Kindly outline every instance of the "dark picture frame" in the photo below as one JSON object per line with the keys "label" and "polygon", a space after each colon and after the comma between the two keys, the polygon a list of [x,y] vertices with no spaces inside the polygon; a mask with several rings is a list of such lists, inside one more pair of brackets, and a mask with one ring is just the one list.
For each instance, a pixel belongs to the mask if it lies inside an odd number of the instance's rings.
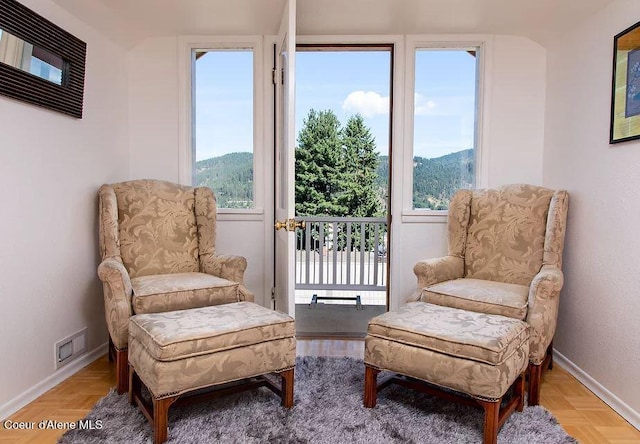
{"label": "dark picture frame", "polygon": [[0,0],[0,29],[13,35],[44,51],[62,59],[62,79],[60,85],[4,63],[0,63],[0,94],[19,100],[60,112],[78,118],[82,118],[83,112],[85,68],[86,58],[86,43],[14,0]]}
{"label": "dark picture frame", "polygon": [[610,137],[610,144],[640,139],[640,21],[618,34],[614,38],[613,59],[612,94]]}

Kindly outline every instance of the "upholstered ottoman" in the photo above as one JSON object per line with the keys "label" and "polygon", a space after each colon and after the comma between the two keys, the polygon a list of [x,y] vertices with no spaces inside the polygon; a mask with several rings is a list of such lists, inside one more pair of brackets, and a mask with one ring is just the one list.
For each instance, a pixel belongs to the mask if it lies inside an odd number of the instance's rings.
{"label": "upholstered ottoman", "polygon": [[[522,412],[524,399],[524,372],[528,366],[529,346],[528,325],[521,321],[503,316],[478,313],[420,302],[411,302],[396,311],[389,312],[371,319],[365,341],[365,377],[364,400],[365,407],[376,407],[377,390],[393,382],[455,401],[482,406],[485,412],[484,427],[484,443],[496,443],[498,430],[514,409]],[[392,376],[378,384],[377,375],[381,369],[401,374]],[[510,387],[514,388],[510,401],[501,408],[501,402]],[[443,392],[442,387],[451,390]]]}
{"label": "upholstered ottoman", "polygon": [[[169,407],[180,398],[186,398],[192,394],[197,394],[198,398],[209,397],[264,386],[268,387],[281,397],[282,405],[288,408],[293,407],[293,387],[296,347],[294,319],[287,315],[249,302],[238,302],[229,304],[169,312],[136,315],[131,317],[129,323],[129,397],[132,404],[137,404],[153,425],[155,443],[162,443],[167,437],[167,416]],[[277,372],[281,377],[281,388],[263,375]],[[150,403],[141,394],[142,383],[146,386],[151,396]]]}

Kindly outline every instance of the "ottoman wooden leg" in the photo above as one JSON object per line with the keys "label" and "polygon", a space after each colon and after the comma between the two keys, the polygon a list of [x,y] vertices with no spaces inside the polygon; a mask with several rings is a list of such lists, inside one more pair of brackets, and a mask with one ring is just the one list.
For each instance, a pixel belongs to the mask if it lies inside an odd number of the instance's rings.
{"label": "ottoman wooden leg", "polygon": [[290,369],[284,371],[280,373],[281,381],[281,403],[285,408],[289,408],[293,407],[294,401],[294,369]]}
{"label": "ottoman wooden leg", "polygon": [[129,366],[129,400],[132,405],[136,404],[135,398],[137,397],[141,398],[141,381],[135,370],[133,366]]}
{"label": "ottoman wooden leg", "polygon": [[499,421],[501,400],[493,401],[478,400],[478,402],[483,408],[485,413],[484,415],[483,444],[497,444],[497,436],[500,423]]}
{"label": "ottoman wooden leg", "polygon": [[367,408],[372,408],[376,406],[377,400],[377,375],[380,371],[370,366],[365,364],[365,375],[364,398],[364,406]]}
{"label": "ottoman wooden leg", "polygon": [[160,399],[153,398],[153,424],[154,444],[160,444],[167,440],[168,432],[168,412],[169,408],[178,398],[177,396]]}
{"label": "ottoman wooden leg", "polygon": [[528,369],[529,375],[528,398],[528,406],[538,405],[540,400],[540,386],[543,367],[544,363],[540,365],[537,365],[530,363]]}

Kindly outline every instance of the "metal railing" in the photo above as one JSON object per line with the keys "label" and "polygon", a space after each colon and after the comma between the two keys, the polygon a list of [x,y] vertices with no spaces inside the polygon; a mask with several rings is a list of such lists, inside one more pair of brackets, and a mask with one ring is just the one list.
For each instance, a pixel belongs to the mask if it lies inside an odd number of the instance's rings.
{"label": "metal railing", "polygon": [[387,228],[387,218],[325,217],[304,217],[306,224],[305,229],[296,231],[296,289],[359,290],[385,290],[387,283],[386,234]]}

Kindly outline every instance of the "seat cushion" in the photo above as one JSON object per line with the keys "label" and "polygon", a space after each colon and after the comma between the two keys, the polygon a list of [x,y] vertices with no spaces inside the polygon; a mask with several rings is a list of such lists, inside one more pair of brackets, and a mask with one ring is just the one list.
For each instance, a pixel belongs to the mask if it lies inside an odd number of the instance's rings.
{"label": "seat cushion", "polygon": [[451,280],[427,287],[423,291],[421,300],[425,302],[482,313],[501,315],[517,319],[524,320],[527,316],[529,287],[521,285],[467,278]]}
{"label": "seat cushion", "polygon": [[522,321],[502,316],[479,313],[440,306],[423,302],[411,302],[397,310],[372,318],[368,327],[368,335],[404,344],[408,346],[426,349],[439,353],[494,365],[500,365],[509,359],[529,339],[528,325]]}
{"label": "seat cushion", "polygon": [[286,314],[265,308],[250,302],[239,302],[235,303],[178,311],[135,315],[130,318],[129,327],[129,335],[143,346],[152,358],[159,361],[172,361],[239,348],[286,338],[292,338],[295,334],[294,320]]}
{"label": "seat cushion", "polygon": [[238,283],[204,273],[192,272],[190,273],[178,273],[144,276],[131,279],[131,283],[133,290],[133,309],[135,314],[146,313],[154,313],[188,309],[235,302],[239,301]]}

